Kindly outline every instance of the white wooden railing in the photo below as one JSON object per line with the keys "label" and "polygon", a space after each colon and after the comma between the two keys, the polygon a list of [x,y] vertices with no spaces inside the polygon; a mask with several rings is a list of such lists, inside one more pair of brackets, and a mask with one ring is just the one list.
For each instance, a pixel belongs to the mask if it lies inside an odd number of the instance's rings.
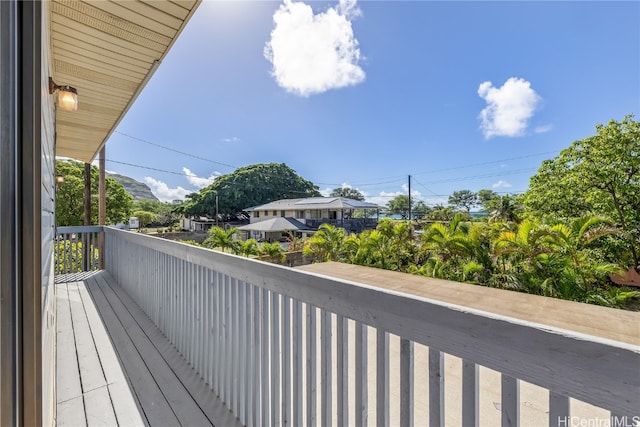
{"label": "white wooden railing", "polygon": [[[640,419],[640,351],[638,346],[553,328],[451,304],[401,294],[139,234],[105,228],[105,267],[163,332],[243,424],[250,426],[267,425],[380,425],[482,425],[482,385],[478,377],[480,369],[497,370],[500,401],[495,403],[502,425],[519,425],[522,403],[519,397],[521,384],[530,383],[548,390],[548,424],[564,426],[575,425],[573,398],[604,409],[613,418],[610,425],[631,425]],[[454,391],[448,384],[444,357],[461,357],[461,387]],[[451,394],[460,401],[458,413],[444,415]],[[427,345],[427,359],[416,356]],[[420,392],[426,384],[428,399]],[[400,415],[391,420],[394,411]]]}
{"label": "white wooden railing", "polygon": [[70,274],[93,271],[101,269],[101,259],[100,246],[103,230],[103,226],[70,226],[68,227],[57,227],[54,245],[54,274],[59,275]]}

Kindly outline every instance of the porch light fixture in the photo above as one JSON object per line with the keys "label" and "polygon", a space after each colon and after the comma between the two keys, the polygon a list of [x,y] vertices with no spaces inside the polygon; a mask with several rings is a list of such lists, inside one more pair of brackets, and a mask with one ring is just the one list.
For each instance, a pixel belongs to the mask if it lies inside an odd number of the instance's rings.
{"label": "porch light fixture", "polygon": [[77,93],[77,89],[67,85],[57,85],[50,76],[49,79],[49,93],[52,94],[56,91],[58,91],[58,105],[61,109],[69,111],[76,111],[78,106]]}

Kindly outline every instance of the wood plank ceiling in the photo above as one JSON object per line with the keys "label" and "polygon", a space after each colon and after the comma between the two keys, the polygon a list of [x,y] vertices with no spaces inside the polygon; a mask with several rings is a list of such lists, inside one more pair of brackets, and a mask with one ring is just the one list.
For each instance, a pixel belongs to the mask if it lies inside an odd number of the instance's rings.
{"label": "wood plank ceiling", "polygon": [[93,160],[136,98],[198,6],[201,0],[93,0],[89,1],[69,0],[53,0],[50,4],[50,18],[53,78],[57,84],[74,86],[78,91],[78,111],[56,110],[56,155],[70,157],[87,163]]}

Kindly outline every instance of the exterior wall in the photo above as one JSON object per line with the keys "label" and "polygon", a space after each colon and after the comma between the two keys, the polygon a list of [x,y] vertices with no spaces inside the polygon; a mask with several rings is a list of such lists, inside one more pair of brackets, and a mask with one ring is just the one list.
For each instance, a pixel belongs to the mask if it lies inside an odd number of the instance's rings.
{"label": "exterior wall", "polygon": [[[0,133],[0,271],[0,367],[0,425],[51,425],[53,421],[53,378],[55,321],[51,315],[54,306],[52,266],[53,184],[53,120],[48,91],[48,16],[45,2],[20,2],[16,0],[0,1]],[[43,417],[45,406],[48,413]]]}
{"label": "exterior wall", "polygon": [[56,303],[53,268],[53,248],[55,233],[55,215],[54,211],[55,193],[55,123],[54,97],[48,93],[48,77],[53,74],[51,70],[51,52],[49,32],[49,2],[42,2],[42,9],[41,96],[42,100],[41,145],[41,204],[42,216],[41,220],[42,228],[41,240],[42,260],[42,368],[42,414],[44,426],[54,425],[55,417],[55,363],[56,357],[55,338],[56,334],[55,301]]}

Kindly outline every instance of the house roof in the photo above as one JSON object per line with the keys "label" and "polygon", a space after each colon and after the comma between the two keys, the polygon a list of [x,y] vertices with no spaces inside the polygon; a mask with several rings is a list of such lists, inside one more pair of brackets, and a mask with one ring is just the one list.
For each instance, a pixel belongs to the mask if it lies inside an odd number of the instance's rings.
{"label": "house roof", "polygon": [[248,231],[278,232],[279,231],[314,231],[294,218],[286,217],[278,217],[238,227],[239,230]]}
{"label": "house roof", "polygon": [[91,162],[120,122],[169,50],[202,0],[159,0],[149,1],[135,0],[117,1],[109,0],[85,2],[73,0],[54,0],[43,3],[48,5],[49,11],[50,40],[52,53],[51,76],[57,84],[74,86],[78,92],[78,111],[56,110],[56,155],[69,157],[85,162]]}
{"label": "house roof", "polygon": [[311,198],[291,199],[283,199],[265,204],[244,209],[246,212],[269,210],[294,210],[317,209],[378,209],[381,207],[373,203],[366,202],[340,197],[315,197]]}

